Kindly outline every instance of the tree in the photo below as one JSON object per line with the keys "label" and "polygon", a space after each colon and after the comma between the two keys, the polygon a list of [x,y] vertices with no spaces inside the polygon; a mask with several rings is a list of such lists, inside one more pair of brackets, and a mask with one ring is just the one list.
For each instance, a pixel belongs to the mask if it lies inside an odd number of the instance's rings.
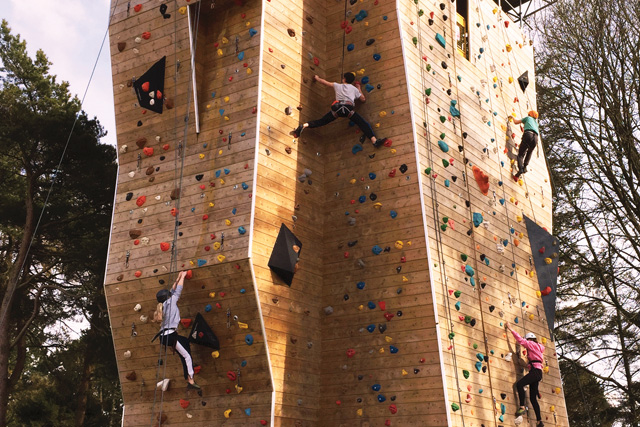
{"label": "tree", "polygon": [[[104,337],[109,333],[102,287],[115,178],[117,172],[115,148],[99,143],[104,132],[99,122],[80,111],[80,101],[70,95],[67,82],[58,83],[55,76],[49,74],[50,62],[40,49],[32,60],[28,55],[25,42],[12,34],[7,22],[3,20],[0,31],[0,169],[0,265],[0,425],[6,425],[9,397],[25,367],[34,362],[33,356],[45,347],[64,349],[68,342],[56,333],[56,323],[83,313],[91,324],[85,341],[93,339],[93,334]],[[114,357],[111,351],[101,357]]]}
{"label": "tree", "polygon": [[637,2],[585,0],[560,0],[551,7],[538,26],[542,41],[539,52],[537,78],[542,137],[551,172],[554,195],[554,231],[563,246],[560,264],[561,271],[558,294],[562,304],[558,311],[556,332],[561,360],[577,362],[573,365],[582,375],[597,379],[611,401],[619,410],[619,421],[629,426],[638,426],[640,422],[640,394],[638,370],[640,366],[640,184],[640,33],[636,27],[640,16],[640,6]]}

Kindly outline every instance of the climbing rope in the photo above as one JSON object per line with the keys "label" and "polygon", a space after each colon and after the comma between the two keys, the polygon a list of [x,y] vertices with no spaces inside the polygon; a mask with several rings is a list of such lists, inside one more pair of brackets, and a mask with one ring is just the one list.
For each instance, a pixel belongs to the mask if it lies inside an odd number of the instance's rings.
{"label": "climbing rope", "polygon": [[[337,81],[342,82],[342,77],[344,74],[344,61],[345,57],[346,35],[346,31],[343,31],[342,53],[341,66],[341,73]],[[347,22],[347,6],[348,0],[344,0],[344,13],[343,22]]]}
{"label": "climbing rope", "polygon": [[[443,301],[447,311],[448,330],[449,332],[448,336],[451,344],[452,358],[454,369],[458,399],[458,404],[462,407],[461,387],[458,370],[456,346],[453,329],[452,311],[449,299],[448,277],[446,273],[446,262],[444,259],[444,252],[442,238],[442,234],[438,226],[439,211],[438,207],[437,192],[434,181],[429,177],[431,196],[431,201],[433,214],[434,228],[437,237],[436,242],[437,251],[441,282]],[[433,165],[433,155],[432,150],[429,111],[427,104],[423,99],[422,105],[424,114],[423,121],[426,127],[426,135],[427,151],[430,165]],[[421,24],[421,20],[417,18],[418,46],[419,52],[423,52],[423,41]],[[421,64],[420,68],[422,92],[421,96],[424,97],[426,92],[425,77],[425,69]],[[462,410],[460,414],[462,421],[462,425],[466,426],[464,414]],[[419,14],[419,7],[416,3],[416,13]],[[444,393],[449,393],[445,389]],[[449,412],[449,407],[445,409]],[[437,304],[436,300],[433,304]]]}
{"label": "climbing rope", "polygon": [[[190,109],[192,94],[192,74],[190,72],[186,94],[187,99],[186,108],[186,115],[184,119],[183,132],[181,143],[176,144],[174,160],[174,187],[178,193],[176,198],[174,230],[172,241],[170,266],[169,271],[172,277],[177,272],[178,244],[180,220],[180,209],[182,193],[182,187],[184,176],[184,166],[188,142],[188,129],[190,118]],[[154,399],[151,412],[151,425],[153,425],[155,408],[157,401],[158,390],[157,386],[160,376],[160,360],[166,362],[168,354],[168,346],[163,346],[162,341],[162,337],[160,337],[158,359],[156,371],[156,386],[154,390]],[[174,79],[174,99],[178,98],[178,80],[180,64],[177,54],[177,43],[174,43],[175,72]],[[199,2],[193,6],[196,10],[195,27],[193,32],[195,40],[194,43],[194,52],[196,51],[198,38],[197,37],[200,19],[201,9],[201,3]],[[174,139],[178,142],[178,132],[179,126],[177,108],[174,108]],[[164,400],[164,387],[161,387],[160,398],[160,407],[158,416],[161,420]],[[162,363],[162,381],[166,380],[166,363]],[[171,318],[171,305],[169,305],[169,309],[167,313],[163,313],[163,318]],[[174,19],[174,40],[178,32],[177,23],[177,19]],[[178,12],[177,0],[174,0],[174,18]],[[193,25],[190,20],[187,25]],[[180,163],[178,168],[178,158],[180,158]]]}

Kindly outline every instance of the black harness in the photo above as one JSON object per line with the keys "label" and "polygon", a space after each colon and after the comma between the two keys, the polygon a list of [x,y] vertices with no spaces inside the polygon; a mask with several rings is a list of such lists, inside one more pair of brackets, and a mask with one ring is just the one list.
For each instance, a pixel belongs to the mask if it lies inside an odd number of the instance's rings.
{"label": "black harness", "polygon": [[332,114],[335,118],[340,117],[347,118],[351,118],[355,112],[354,108],[354,104],[348,101],[334,101],[331,107]]}

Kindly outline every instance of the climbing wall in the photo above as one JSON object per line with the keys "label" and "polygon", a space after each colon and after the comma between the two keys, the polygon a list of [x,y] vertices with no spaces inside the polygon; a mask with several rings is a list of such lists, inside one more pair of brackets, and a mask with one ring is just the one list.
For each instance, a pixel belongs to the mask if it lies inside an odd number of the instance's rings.
{"label": "climbing wall", "polygon": [[[261,4],[257,1],[221,3],[212,9],[211,3],[144,1],[138,4],[131,2],[112,2],[116,8],[110,29],[120,168],[105,286],[125,404],[124,425],[157,425],[160,418],[173,425],[208,425],[225,422],[227,426],[270,421],[272,386],[261,315],[248,253],[257,117]],[[193,278],[187,281],[179,306],[184,324],[178,332],[187,336],[191,329],[186,324],[200,312],[221,341],[220,351],[192,344],[194,363],[202,367],[194,379],[203,387],[202,397],[186,388],[178,355],[161,353],[158,341],[150,342],[160,326],[152,321],[156,307],[155,292],[172,284],[178,270],[193,269]],[[163,89],[144,91],[142,101],[136,97],[135,84],[154,63],[164,57],[166,63]],[[140,106],[150,99],[165,106],[161,115]],[[169,390],[156,389],[156,382],[169,379]],[[190,45],[189,24],[194,37]]]}
{"label": "climbing wall", "polygon": [[[507,320],[522,334],[532,331],[547,345],[541,403],[545,425],[568,426],[557,360],[543,309],[548,278],[535,276],[532,255],[546,248],[530,247],[523,215],[551,231],[551,194],[544,157],[534,153],[528,173],[516,183],[510,173],[523,129],[506,121],[509,114],[520,118],[535,107],[533,50],[516,25],[489,0],[468,0],[469,59],[456,50],[456,3],[401,0],[297,0],[149,1],[117,3],[110,31],[120,168],[105,286],[125,404],[125,425],[213,425],[336,426],[358,425],[497,426],[517,424],[514,382],[523,374],[525,356],[503,328]],[[179,332],[186,336],[197,313],[201,313],[220,339],[220,351],[191,344],[203,396],[186,390],[178,355],[163,354],[157,341],[151,342],[160,325],[152,321],[157,290],[171,286],[178,270],[193,270],[179,304],[183,321]],[[333,90],[314,82],[314,74],[335,82],[346,72],[355,72],[367,101],[355,107],[387,144],[377,149],[345,118],[295,137],[289,133],[299,124],[324,116],[334,98]],[[290,287],[268,265],[283,223],[302,243],[296,273]],[[163,88],[146,71],[164,57]],[[516,79],[527,70],[532,83],[523,93]],[[166,392],[154,386],[164,378],[171,380]],[[521,424],[535,426],[532,409]]]}
{"label": "climbing wall", "polygon": [[[534,154],[527,175],[514,183],[511,169],[522,134],[522,128],[506,122],[509,115],[521,118],[535,107],[535,86],[532,82],[523,93],[516,79],[527,71],[533,83],[533,48],[517,27],[492,1],[470,0],[468,4],[469,60],[456,49],[456,3],[402,2],[405,55],[411,88],[412,108],[423,179],[422,185],[429,237],[430,264],[436,293],[448,395],[453,425],[507,425],[519,422],[513,416],[518,404],[513,384],[522,374],[526,359],[511,335],[503,329],[507,320],[521,333],[534,332],[546,346],[544,378],[540,386],[542,417],[546,425],[568,425],[555,346],[550,339],[540,289],[546,288],[545,279],[534,276],[531,253],[542,248],[529,248],[523,213],[551,231],[551,192],[546,165],[542,153]],[[530,406],[522,424],[535,426],[534,411]]]}

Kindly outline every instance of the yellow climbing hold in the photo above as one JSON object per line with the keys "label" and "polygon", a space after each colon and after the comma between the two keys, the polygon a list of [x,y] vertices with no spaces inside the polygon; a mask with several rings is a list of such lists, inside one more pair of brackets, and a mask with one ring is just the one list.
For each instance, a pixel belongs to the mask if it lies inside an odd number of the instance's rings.
{"label": "yellow climbing hold", "polygon": [[387,115],[386,111],[380,111],[379,116],[381,117],[385,117]]}
{"label": "yellow climbing hold", "polygon": [[394,245],[396,249],[401,250],[403,247],[403,242],[398,240],[399,241],[396,241]]}
{"label": "yellow climbing hold", "polygon": [[497,14],[498,9],[496,8],[495,8],[492,10],[493,14]]}
{"label": "yellow climbing hold", "polygon": [[200,159],[204,159],[205,158],[205,154],[201,153],[200,152],[199,157]]}
{"label": "yellow climbing hold", "polygon": [[251,75],[253,71],[252,70],[251,68],[247,68],[247,71],[246,71],[248,75]]}
{"label": "yellow climbing hold", "polygon": [[183,6],[178,9],[178,12],[183,15],[185,15],[187,11],[187,7]]}
{"label": "yellow climbing hold", "polygon": [[533,321],[534,320],[534,316],[533,314],[529,314],[529,320]]}
{"label": "yellow climbing hold", "polygon": [[547,339],[544,337],[543,336],[541,340],[543,345],[545,345],[547,343]]}
{"label": "yellow climbing hold", "polygon": [[411,246],[412,242],[410,241],[408,241],[407,244],[409,246]]}
{"label": "yellow climbing hold", "polygon": [[512,46],[509,44],[507,44],[506,47],[507,52],[511,52],[512,50]]}
{"label": "yellow climbing hold", "polygon": [[228,116],[224,116],[224,120],[227,121],[229,121],[230,120]]}
{"label": "yellow climbing hold", "polygon": [[219,242],[214,242],[213,246],[214,250],[219,250],[221,246],[221,243]]}
{"label": "yellow climbing hold", "polygon": [[210,202],[209,205],[209,207],[214,207],[214,203],[212,202]]}
{"label": "yellow climbing hold", "polygon": [[523,219],[522,216],[519,215],[517,216],[516,217],[517,222],[522,222]]}
{"label": "yellow climbing hold", "polygon": [[363,415],[363,411],[361,408],[357,410],[357,414],[358,416],[362,416]]}
{"label": "yellow climbing hold", "polygon": [[248,325],[249,324],[245,323],[238,321],[238,327],[241,329],[248,329]]}
{"label": "yellow climbing hold", "polygon": [[362,311],[364,308],[364,307],[362,304],[358,306],[358,310]]}
{"label": "yellow climbing hold", "polygon": [[210,292],[209,295],[210,298],[215,298],[216,292]]}
{"label": "yellow climbing hold", "polygon": [[541,291],[536,291],[536,295],[539,299],[541,296]]}
{"label": "yellow climbing hold", "polygon": [[221,148],[218,153],[218,155],[222,155],[223,154],[223,150]]}
{"label": "yellow climbing hold", "polygon": [[365,71],[365,69],[363,68],[357,71],[358,76],[359,75],[364,75]]}
{"label": "yellow climbing hold", "polygon": [[550,407],[550,412],[555,412],[555,407],[556,406],[552,405]]}
{"label": "yellow climbing hold", "polygon": [[518,184],[522,187],[524,183],[522,179],[523,178],[519,178],[518,180]]}
{"label": "yellow climbing hold", "polygon": [[379,122],[375,124],[376,129],[377,128],[380,128],[380,123]]}
{"label": "yellow climbing hold", "polygon": [[513,77],[510,76],[508,79],[509,83],[513,83],[514,80]]}
{"label": "yellow climbing hold", "polygon": [[402,375],[404,376],[408,375],[408,372],[404,369],[402,369]]}
{"label": "yellow climbing hold", "polygon": [[376,202],[373,206],[375,209],[380,210],[381,206],[382,208],[382,203],[378,202]]}
{"label": "yellow climbing hold", "polygon": [[230,415],[232,411],[231,409],[228,409],[224,411],[224,417],[226,418],[230,418]]}
{"label": "yellow climbing hold", "polygon": [[511,197],[510,198],[510,202],[513,203],[515,202],[515,200],[513,196]]}
{"label": "yellow climbing hold", "polygon": [[225,102],[229,102],[230,99],[229,96],[225,96],[224,99]]}
{"label": "yellow climbing hold", "polygon": [[231,221],[228,219],[226,219],[225,222],[226,225],[229,226],[231,225]]}
{"label": "yellow climbing hold", "polygon": [[225,44],[226,44],[230,41],[225,37],[222,38],[222,43]]}
{"label": "yellow climbing hold", "polygon": [[498,80],[497,76],[494,76],[493,79],[493,80],[495,84]]}
{"label": "yellow climbing hold", "polygon": [[521,232],[517,234],[519,235],[518,236],[519,238],[523,238],[524,236],[525,235]]}
{"label": "yellow climbing hold", "polygon": [[380,348],[379,351],[380,354],[384,354],[385,353],[385,349],[384,348]]}
{"label": "yellow climbing hold", "polygon": [[385,340],[387,343],[391,343],[393,339],[391,339],[393,338],[389,336],[385,336]]}
{"label": "yellow climbing hold", "polygon": [[226,257],[223,255],[221,254],[217,256],[217,260],[220,262],[223,262],[224,261]]}
{"label": "yellow climbing hold", "polygon": [[356,179],[354,178],[352,178],[349,182],[351,183],[349,184],[354,184],[356,183]]}
{"label": "yellow climbing hold", "polygon": [[558,387],[555,388],[555,393],[558,394],[562,393],[561,392],[561,389]]}
{"label": "yellow climbing hold", "polygon": [[552,259],[550,258],[545,258],[544,260],[546,264],[550,264],[552,263]]}
{"label": "yellow climbing hold", "polygon": [[189,261],[190,265],[193,266],[196,264],[192,261]]}
{"label": "yellow climbing hold", "polygon": [[211,353],[212,358],[214,358],[214,359],[219,357],[220,355],[219,351],[216,350]]}
{"label": "yellow climbing hold", "polygon": [[220,179],[220,184],[222,185],[226,184],[225,183],[224,179]]}
{"label": "yellow climbing hold", "polygon": [[410,280],[405,276],[403,276],[402,279],[403,282],[407,282]]}
{"label": "yellow climbing hold", "polygon": [[543,368],[543,371],[546,375],[549,371],[549,368],[550,367],[546,366]]}
{"label": "yellow climbing hold", "polygon": [[217,55],[219,56],[223,56],[223,52],[222,49],[218,49],[217,51]]}
{"label": "yellow climbing hold", "polygon": [[251,26],[251,22],[249,21],[248,20],[245,24],[246,27],[250,27]]}
{"label": "yellow climbing hold", "polygon": [[209,109],[211,108],[211,104],[207,104],[206,108]]}
{"label": "yellow climbing hold", "polygon": [[240,386],[236,384],[235,387],[236,390],[239,395],[243,390],[243,387]]}
{"label": "yellow climbing hold", "polygon": [[391,148],[393,149],[390,149],[390,153],[392,154],[396,154],[397,150],[395,148]]}

